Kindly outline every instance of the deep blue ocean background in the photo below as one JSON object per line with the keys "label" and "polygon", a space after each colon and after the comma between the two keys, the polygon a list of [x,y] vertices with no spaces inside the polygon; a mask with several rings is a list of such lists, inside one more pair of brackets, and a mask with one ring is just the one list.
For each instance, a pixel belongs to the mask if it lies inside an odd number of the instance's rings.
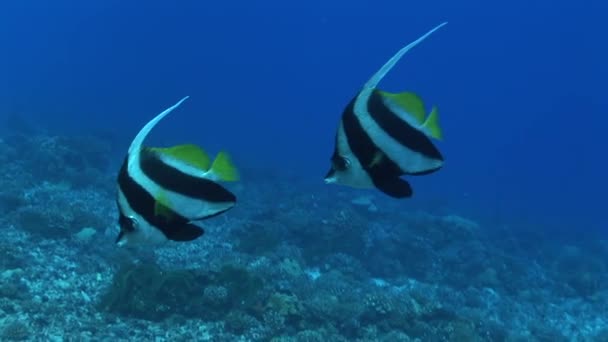
{"label": "deep blue ocean background", "polygon": [[421,94],[428,105],[439,104],[445,137],[440,146],[446,157],[445,169],[433,176],[415,179],[416,199],[403,203],[405,208],[426,199],[439,200],[461,210],[534,224],[534,229],[568,230],[606,229],[604,196],[608,190],[605,172],[603,132],[607,122],[606,82],[608,78],[605,13],[607,5],[600,1],[521,1],[498,3],[479,1],[376,2],[375,1],[310,1],[297,3],[274,1],[249,2],[149,1],[145,3],[117,1],[89,2],[56,1],[52,2],[22,1],[3,4],[0,13],[0,43],[4,52],[0,61],[0,113],[21,113],[51,128],[64,131],[110,131],[125,146],[142,123],[183,96],[192,96],[178,114],[160,125],[153,138],[159,143],[195,142],[211,150],[228,149],[239,164],[269,169],[268,178],[288,174],[321,183],[332,150],[333,136],[341,111],[360,86],[399,48],[441,22],[448,21],[449,25],[411,52],[381,85],[385,90],[412,90]]}
{"label": "deep blue ocean background", "polygon": [[[213,153],[227,149],[240,170],[244,185],[235,216],[257,200],[247,197],[248,184],[289,184],[292,192],[314,197],[318,194],[372,195],[381,213],[384,206],[406,212],[420,210],[438,215],[455,214],[479,222],[485,230],[501,229],[521,238],[517,248],[533,251],[541,244],[574,245],[585,239],[604,240],[608,234],[606,195],[608,190],[605,131],[608,126],[608,2],[596,0],[578,1],[428,1],[312,0],[303,2],[271,1],[51,1],[4,1],[0,6],[0,120],[0,132],[5,135],[26,124],[54,135],[93,135],[112,145],[112,171],[117,169],[133,136],[145,122],[184,96],[191,96],[173,115],[161,122],[150,136],[149,145],[198,144]],[[335,131],[343,108],[377,69],[397,50],[445,20],[450,23],[409,52],[379,86],[393,92],[408,90],[420,94],[427,106],[438,105],[445,139],[437,144],[446,158],[445,167],[435,174],[408,179],[415,190],[414,198],[397,201],[375,192],[323,185],[333,147]],[[268,208],[278,208],[289,201],[278,193],[259,202]],[[593,283],[605,291],[606,279]],[[574,254],[587,252],[582,243]],[[99,243],[112,245],[111,238]]]}

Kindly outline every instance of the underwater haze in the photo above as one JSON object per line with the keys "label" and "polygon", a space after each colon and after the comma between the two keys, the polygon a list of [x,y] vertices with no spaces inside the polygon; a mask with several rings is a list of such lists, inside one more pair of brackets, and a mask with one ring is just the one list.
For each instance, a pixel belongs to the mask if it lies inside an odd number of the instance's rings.
{"label": "underwater haze", "polygon": [[264,2],[218,2],[182,1],[176,4],[163,1],[136,2],[108,1],[87,3],[21,1],[4,4],[1,19],[3,56],[0,66],[3,76],[0,90],[2,113],[22,113],[51,128],[67,130],[109,130],[126,141],[146,119],[185,95],[193,96],[177,116],[163,124],[155,138],[167,143],[191,141],[213,149],[226,148],[246,164],[276,171],[270,178],[286,173],[310,180],[321,180],[327,167],[336,126],[344,106],[385,59],[405,43],[444,20],[451,24],[407,55],[383,85],[388,91],[414,90],[430,104],[438,104],[445,137],[442,147],[447,161],[443,172],[419,181],[417,196],[448,201],[457,207],[476,208],[535,222],[605,228],[602,196],[608,189],[608,182],[603,180],[603,143],[601,139],[607,106],[604,88],[608,73],[605,61],[608,54],[602,43],[606,28],[601,15],[608,6],[599,1],[584,2],[524,1],[493,5],[482,1],[417,3],[394,1],[309,1],[302,3]]}
{"label": "underwater haze", "polygon": [[[603,1],[395,1],[345,0],[277,1],[43,1],[25,0],[0,3],[0,171],[0,230],[6,236],[0,244],[0,340],[97,340],[406,341],[608,341],[608,320],[602,310],[608,303],[608,233],[605,129],[608,125],[607,3]],[[242,181],[229,185],[239,201],[234,209],[204,223],[205,235],[195,241],[133,251],[117,247],[116,175],[133,137],[145,123],[186,95],[190,98],[154,129],[148,140],[151,147],[195,143],[213,155],[225,149],[239,170]],[[364,84],[397,50],[446,20],[448,24],[409,51],[378,86],[390,92],[413,91],[422,97],[428,111],[437,104],[444,138],[436,144],[446,159],[442,169],[430,175],[406,177],[414,189],[413,198],[393,199],[376,190],[324,184],[342,111]]]}

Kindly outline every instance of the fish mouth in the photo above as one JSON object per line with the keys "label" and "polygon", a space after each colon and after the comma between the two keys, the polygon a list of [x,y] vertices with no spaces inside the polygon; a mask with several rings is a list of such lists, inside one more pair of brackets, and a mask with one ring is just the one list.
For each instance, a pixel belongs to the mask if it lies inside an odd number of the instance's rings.
{"label": "fish mouth", "polygon": [[125,241],[124,236],[125,235],[123,230],[121,229],[117,236],[115,240],[115,244],[121,246],[123,245]]}
{"label": "fish mouth", "polygon": [[127,246],[128,244],[127,238],[123,236],[119,236],[114,244],[120,248],[123,248]]}
{"label": "fish mouth", "polygon": [[334,183],[336,182],[335,171],[335,169],[331,168],[330,169],[325,176],[324,179],[325,184],[329,184]]}

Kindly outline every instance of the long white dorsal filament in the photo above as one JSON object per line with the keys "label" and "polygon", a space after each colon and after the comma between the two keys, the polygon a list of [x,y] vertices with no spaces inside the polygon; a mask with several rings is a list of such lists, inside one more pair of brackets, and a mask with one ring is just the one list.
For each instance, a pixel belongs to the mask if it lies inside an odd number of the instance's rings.
{"label": "long white dorsal filament", "polygon": [[184,101],[190,97],[186,96],[172,106],[168,108],[164,111],[151,120],[141,129],[132,142],[129,148],[128,153],[130,154],[134,151],[139,150],[145,139],[149,133],[159,121],[175,109]]}
{"label": "long white dorsal filament", "polygon": [[432,29],[422,36],[401,49],[379,69],[367,82],[364,86],[364,90],[368,90],[374,89],[383,78],[394,66],[408,51],[417,45],[424,40],[433,33],[448,23],[444,22]]}

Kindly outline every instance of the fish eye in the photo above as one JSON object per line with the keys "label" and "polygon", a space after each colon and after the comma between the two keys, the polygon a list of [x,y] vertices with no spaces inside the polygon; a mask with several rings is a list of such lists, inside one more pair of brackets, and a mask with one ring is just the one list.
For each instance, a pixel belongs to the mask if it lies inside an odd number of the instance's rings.
{"label": "fish eye", "polygon": [[129,231],[131,231],[130,232],[135,230],[138,224],[138,222],[136,218],[132,216],[128,216],[120,215],[119,220],[119,224],[122,230]]}
{"label": "fish eye", "polygon": [[136,218],[132,216],[129,216],[128,218],[130,222],[130,224],[132,227],[136,227],[138,224],[138,222]]}
{"label": "fish eye", "polygon": [[350,166],[351,165],[351,161],[347,158],[339,155],[335,155],[337,156],[332,157],[332,164],[335,169],[339,171],[343,171],[347,170]]}

